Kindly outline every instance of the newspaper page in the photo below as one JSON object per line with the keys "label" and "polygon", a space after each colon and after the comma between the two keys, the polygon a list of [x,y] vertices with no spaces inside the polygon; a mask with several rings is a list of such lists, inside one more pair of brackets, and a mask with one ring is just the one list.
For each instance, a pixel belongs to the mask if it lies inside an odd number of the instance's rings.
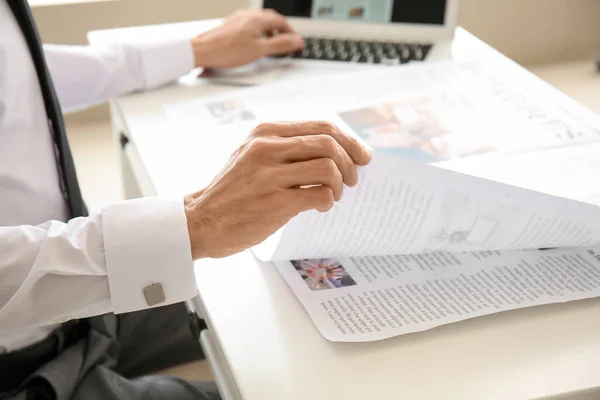
{"label": "newspaper page", "polygon": [[276,266],[304,307],[322,335],[330,341],[351,342],[373,341],[424,330],[484,315],[533,306],[571,301],[600,296],[600,248],[491,252],[457,253],[435,253],[416,255],[392,255],[379,257],[304,259],[275,262]]}
{"label": "newspaper page", "polygon": [[[523,81],[511,76],[503,80],[486,66],[448,62],[409,65],[288,82],[282,82],[209,97],[167,104],[164,109],[174,125],[174,134],[185,135],[188,146],[205,169],[224,164],[228,157],[258,123],[266,121],[286,121],[323,119],[335,123],[347,132],[356,136],[375,151],[427,163],[441,162],[488,154],[511,154],[537,149],[600,141],[599,118],[581,107],[567,107],[562,103],[570,101],[531,77]],[[205,144],[211,140],[209,149]]]}
{"label": "newspaper page", "polygon": [[558,148],[544,149],[536,151],[506,155],[499,154],[454,160],[435,164],[436,166],[474,176],[532,190],[593,204],[600,205],[600,186],[598,182],[598,171],[600,171],[600,142]]}
{"label": "newspaper page", "polygon": [[541,193],[450,171],[434,166],[411,161],[375,152],[371,164],[358,170],[359,182],[355,188],[346,188],[341,200],[328,212],[307,211],[294,218],[278,233],[254,249],[260,259],[282,260],[347,256],[371,256],[395,254],[412,254],[437,251],[470,251],[591,246],[600,244],[600,206]]}

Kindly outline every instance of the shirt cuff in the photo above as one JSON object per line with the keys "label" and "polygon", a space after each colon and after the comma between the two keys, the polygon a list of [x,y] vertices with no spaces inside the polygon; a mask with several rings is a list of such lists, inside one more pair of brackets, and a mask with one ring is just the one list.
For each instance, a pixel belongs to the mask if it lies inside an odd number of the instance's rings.
{"label": "shirt cuff", "polygon": [[155,306],[162,306],[188,300],[196,295],[197,291],[186,216],[184,211],[183,200],[168,200],[157,198],[144,198],[111,204],[103,209],[103,233],[108,279],[113,313],[121,313],[150,308],[143,289],[154,284],[161,284],[165,299]]}
{"label": "shirt cuff", "polygon": [[134,44],[134,46],[139,51],[141,64],[144,77],[145,89],[149,89],[157,87],[173,81],[185,74],[190,72],[195,66],[193,49],[189,39],[176,39],[178,40],[160,41]]}

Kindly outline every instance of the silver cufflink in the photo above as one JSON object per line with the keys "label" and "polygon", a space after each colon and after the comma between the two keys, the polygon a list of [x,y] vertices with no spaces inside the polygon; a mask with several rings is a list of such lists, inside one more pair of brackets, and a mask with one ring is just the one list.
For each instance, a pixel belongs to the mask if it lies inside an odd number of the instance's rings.
{"label": "silver cufflink", "polygon": [[153,306],[162,303],[166,300],[166,297],[161,283],[155,283],[144,288],[143,291],[146,302],[148,306]]}

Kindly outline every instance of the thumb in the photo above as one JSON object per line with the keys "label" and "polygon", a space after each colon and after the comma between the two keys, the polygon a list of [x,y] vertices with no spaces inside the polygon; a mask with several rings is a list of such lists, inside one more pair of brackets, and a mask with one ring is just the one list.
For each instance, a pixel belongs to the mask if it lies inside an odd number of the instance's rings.
{"label": "thumb", "polygon": [[264,37],[260,39],[262,44],[264,55],[275,55],[291,53],[301,49],[304,47],[304,42],[301,36],[296,33],[288,32],[290,33],[282,33],[269,37]]}

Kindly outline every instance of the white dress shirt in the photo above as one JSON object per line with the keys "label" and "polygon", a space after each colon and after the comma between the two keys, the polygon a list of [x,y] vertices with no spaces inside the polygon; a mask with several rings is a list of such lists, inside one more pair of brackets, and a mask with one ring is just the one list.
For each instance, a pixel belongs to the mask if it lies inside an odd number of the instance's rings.
{"label": "white dress shirt", "polygon": [[[165,305],[187,300],[196,294],[196,290],[187,224],[182,201],[151,198],[128,201],[110,205],[87,218],[77,218],[67,222],[67,208],[60,191],[55,154],[36,73],[25,40],[6,2],[0,0],[0,353],[21,348],[44,338],[59,322],[111,312],[120,313],[148,308],[142,288],[154,283],[161,283],[166,297]],[[105,48],[86,46],[44,46],[44,52],[63,110],[72,110],[102,102],[111,97],[130,91],[153,88],[173,80],[193,68],[193,52],[189,42],[185,40],[151,44],[115,44]]]}

